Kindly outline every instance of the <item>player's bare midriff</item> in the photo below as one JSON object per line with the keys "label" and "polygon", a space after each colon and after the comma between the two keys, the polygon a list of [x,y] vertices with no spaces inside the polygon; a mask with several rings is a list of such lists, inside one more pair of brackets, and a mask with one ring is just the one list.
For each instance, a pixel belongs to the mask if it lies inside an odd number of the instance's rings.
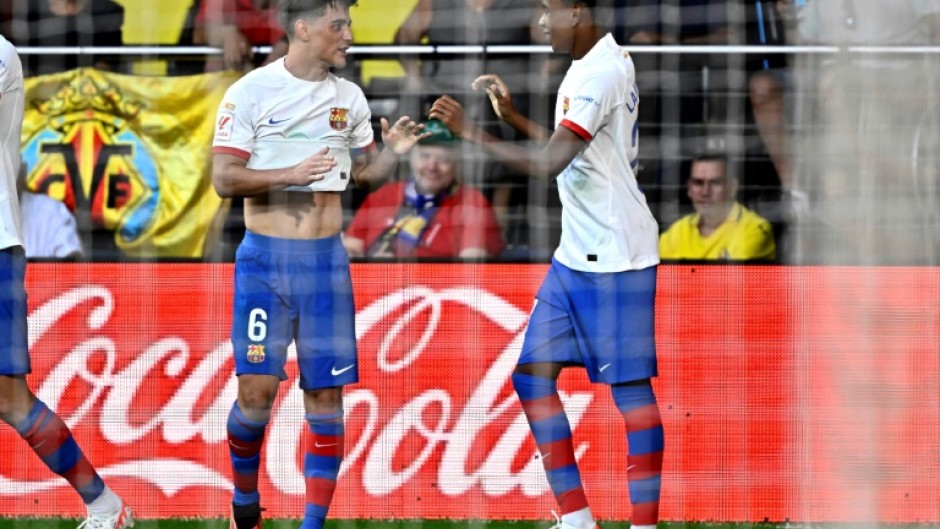
{"label": "player's bare midriff", "polygon": [[248,230],[261,235],[289,239],[318,239],[332,236],[341,232],[343,219],[340,193],[336,192],[273,192],[261,197],[250,197],[245,199],[245,223]]}

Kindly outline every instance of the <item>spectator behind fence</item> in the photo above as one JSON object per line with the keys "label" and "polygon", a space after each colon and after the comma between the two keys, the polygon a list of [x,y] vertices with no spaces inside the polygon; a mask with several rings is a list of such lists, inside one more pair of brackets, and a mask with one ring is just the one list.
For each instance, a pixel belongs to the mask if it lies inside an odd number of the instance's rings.
{"label": "spectator behind fence", "polygon": [[[269,63],[285,55],[287,48],[286,35],[278,19],[278,0],[202,0],[196,20],[196,34],[194,41],[223,49],[222,57],[207,61],[207,70],[229,69],[234,70],[243,70]],[[255,58],[251,48],[255,46],[273,46],[271,53],[266,56]]]}
{"label": "spectator behind fence", "polygon": [[771,224],[735,200],[739,182],[729,167],[729,163],[725,155],[699,155],[693,160],[687,185],[687,192],[696,211],[675,222],[660,238],[660,255],[662,259],[725,260],[776,260],[776,249]]}
{"label": "spectator behind fence", "polygon": [[[531,0],[420,0],[396,33],[395,42],[401,44],[414,44],[425,42],[435,45],[526,45],[543,42],[542,30],[538,27],[539,4]],[[405,82],[406,93],[439,95],[445,93],[455,97],[463,103],[471,117],[483,123],[488,132],[499,138],[512,141],[521,139],[515,131],[501,122],[484,95],[470,89],[471,82],[482,73],[497,74],[516,89],[514,96],[516,107],[528,110],[530,106],[548,110],[552,105],[533,103],[532,93],[538,88],[540,78],[534,74],[543,58],[526,53],[514,55],[479,53],[475,54],[440,54],[425,59],[406,58],[402,60],[406,73]],[[489,197],[510,243],[527,246],[533,238],[532,230],[541,230],[546,221],[527,218],[537,212],[533,206],[544,202],[549,193],[542,184],[530,185],[522,174],[488,158],[479,146],[464,143],[461,159],[463,183],[472,185]],[[399,112],[412,115],[426,115],[430,107],[419,97],[404,97]],[[547,113],[538,117],[538,122],[547,123],[548,117]]]}
{"label": "spectator behind fence", "polygon": [[[12,40],[18,46],[79,46],[116,47],[122,45],[122,28],[124,21],[124,8],[111,0],[31,0],[13,3]],[[86,54],[45,54],[24,56],[24,74],[28,76],[55,73],[81,67],[93,67],[104,70],[125,71],[126,60],[113,56]]]}
{"label": "spectator behind fence", "polygon": [[[940,265],[940,165],[936,153],[940,135],[940,113],[937,95],[938,63],[934,54],[912,53],[879,54],[851,52],[803,57],[798,80],[810,82],[799,94],[813,97],[802,102],[805,121],[812,124],[811,132],[800,137],[801,186],[810,195],[812,222],[797,234],[798,260],[839,264],[894,265]],[[940,43],[940,0],[893,0],[888,8],[883,0],[807,0],[803,7],[793,6],[799,34],[807,43],[846,46],[923,46]]]}
{"label": "spectator behind fence", "polygon": [[[617,0],[615,36],[627,45],[725,45],[731,42],[728,11],[728,0]],[[649,72],[645,77],[661,79],[638,79],[642,86],[652,82],[658,83],[666,98],[675,98],[681,105],[655,103],[648,88],[645,93],[644,106],[649,106],[655,118],[690,123],[698,123],[724,119],[717,110],[709,106],[718,100],[708,95],[715,91],[721,92],[727,89],[728,81],[722,77],[727,67],[727,56],[720,54],[656,55],[645,59],[643,54],[637,70]]]}
{"label": "spectator behind fence", "polygon": [[[427,38],[428,43],[436,45],[464,45],[529,44],[537,39],[535,20],[537,16],[532,0],[420,0],[398,31],[394,41],[400,44],[417,44]],[[410,88],[430,92],[461,93],[470,91],[470,83],[479,75],[486,72],[499,74],[508,81],[519,81],[519,86],[527,86],[529,72],[527,55],[514,56],[498,55],[449,55],[439,59],[421,61],[420,66],[415,58],[403,60],[407,75],[406,81]]]}
{"label": "spectator behind fence", "polygon": [[344,235],[344,243],[351,257],[389,257],[484,258],[499,255],[504,245],[499,225],[488,201],[479,191],[461,183],[458,177],[459,160],[456,139],[444,125],[435,119],[425,123],[425,131],[433,133],[412,150],[410,157],[412,175],[407,181],[387,183],[369,196],[357,211]]}
{"label": "spectator behind fence", "polygon": [[[784,213],[792,220],[805,215],[807,209],[805,194],[796,189],[792,166],[790,142],[790,121],[785,103],[785,91],[793,88],[786,55],[780,54],[748,54],[746,63],[748,74],[748,94],[755,124],[767,154],[777,174],[788,208]],[[776,0],[755,0],[748,3],[746,26],[746,45],[782,46],[787,43],[784,20],[785,16]]]}
{"label": "spectator behind fence", "polygon": [[64,203],[42,193],[35,193],[25,189],[27,170],[25,162],[22,162],[18,173],[17,190],[22,220],[23,239],[25,254],[28,259],[51,259],[72,260],[81,258],[84,253],[78,232],[76,219]]}

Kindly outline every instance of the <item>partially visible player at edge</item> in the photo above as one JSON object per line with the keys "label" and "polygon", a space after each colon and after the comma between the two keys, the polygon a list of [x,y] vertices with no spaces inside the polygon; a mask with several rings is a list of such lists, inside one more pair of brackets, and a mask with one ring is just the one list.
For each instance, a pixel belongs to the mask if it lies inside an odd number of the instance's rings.
{"label": "partially visible player at edge", "polygon": [[135,526],[131,509],[104,483],[75,441],[70,430],[60,417],[35,396],[28,386],[25,377],[31,370],[28,348],[27,317],[27,297],[24,285],[26,262],[23,246],[22,223],[17,199],[16,182],[21,160],[21,133],[25,100],[21,62],[12,44],[0,35],[0,323],[4,338],[0,345],[0,420],[13,427],[52,471],[61,476],[78,492],[87,509],[87,518],[79,525],[80,529],[122,529]]}
{"label": "partially visible player at edge", "polygon": [[[350,180],[345,168],[352,158],[351,174],[359,182],[386,179],[398,162],[398,157],[423,138],[422,127],[404,117],[391,126],[382,118],[382,136],[386,149],[376,152],[369,109],[361,88],[330,73],[329,68],[345,66],[352,39],[349,9],[357,0],[280,0],[281,21],[291,41],[286,57],[251,72],[231,86],[220,105],[213,148],[213,184],[220,197],[245,196],[246,235],[236,253],[233,321],[231,335],[238,381],[238,398],[229,415],[227,427],[235,485],[231,524],[232,529],[253,529],[262,527],[258,477],[261,445],[280,381],[286,379],[285,366],[288,344],[295,341],[309,433],[306,438],[304,468],[306,499],[302,529],[322,529],[332,497],[344,451],[343,386],[358,381],[353,299],[348,256],[340,239],[343,218],[339,194]],[[312,186],[317,190],[285,191],[289,186]],[[280,153],[264,161],[271,149]]]}
{"label": "partially visible player at edge", "polygon": [[633,62],[609,34],[603,34],[597,22],[606,19],[594,0],[543,0],[540,22],[555,52],[569,53],[574,60],[558,90],[554,129],[551,133],[515,111],[506,85],[496,76],[486,75],[474,80],[473,87],[486,90],[502,120],[534,139],[548,140],[544,148],[532,150],[498,141],[464,118],[463,107],[447,95],[435,101],[429,116],[446,122],[455,134],[482,145],[491,155],[538,178],[557,178],[562,204],[562,236],[545,279],[537,294],[520,355],[512,380],[540,451],[549,482],[562,512],[559,528],[592,529],[596,524],[587,502],[573,448],[570,425],[559,398],[556,381],[563,366],[583,365],[591,381],[608,384],[626,426],[628,449],[628,486],[633,515],[631,528],[654,528],[658,521],[664,439],[660,413],[649,378],[658,375],[654,339],[654,303],[658,254],[658,227],[637,184],[634,171],[637,166],[637,109],[639,101]]}

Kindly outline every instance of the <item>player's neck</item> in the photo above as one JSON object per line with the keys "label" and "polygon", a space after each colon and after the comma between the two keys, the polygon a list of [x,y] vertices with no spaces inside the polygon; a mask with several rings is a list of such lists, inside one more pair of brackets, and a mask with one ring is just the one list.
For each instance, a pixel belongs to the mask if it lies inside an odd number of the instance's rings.
{"label": "player's neck", "polygon": [[576,34],[571,51],[571,56],[573,60],[579,60],[586,56],[590,51],[604,35],[602,34],[597,26],[590,24],[576,30]]}
{"label": "player's neck", "polygon": [[300,53],[291,54],[289,50],[284,60],[284,67],[293,77],[307,81],[317,82],[325,80],[329,73],[329,67],[320,61],[304,56]]}

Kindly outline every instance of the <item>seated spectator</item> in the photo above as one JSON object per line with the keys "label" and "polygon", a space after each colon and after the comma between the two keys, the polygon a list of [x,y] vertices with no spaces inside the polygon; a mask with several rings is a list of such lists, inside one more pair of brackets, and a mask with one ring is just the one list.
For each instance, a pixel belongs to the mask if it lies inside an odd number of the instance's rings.
{"label": "seated spectator", "polygon": [[28,259],[51,259],[72,260],[81,258],[84,254],[78,232],[76,219],[64,203],[45,194],[31,192],[24,188],[27,172],[25,162],[20,165],[17,185],[22,223],[22,231],[25,254]]}
{"label": "seated spectator", "polygon": [[[223,49],[223,54],[220,60],[210,60],[207,65],[207,70],[229,69],[234,70],[243,70],[266,64],[285,55],[287,50],[287,40],[286,35],[278,20],[277,0],[202,0],[196,19],[195,42]],[[253,46],[273,46],[272,52],[256,61],[252,51]]]}
{"label": "seated spectator", "polygon": [[496,256],[502,251],[504,244],[499,226],[489,203],[481,193],[461,183],[458,177],[459,160],[456,139],[442,123],[433,119],[425,124],[425,131],[433,133],[412,150],[410,157],[412,176],[405,181],[388,183],[369,195],[357,211],[344,235],[344,243],[351,257],[389,257],[482,258]]}
{"label": "seated spectator", "polygon": [[[15,2],[12,9],[12,42],[18,46],[79,46],[112,47],[122,45],[122,27],[124,23],[124,8],[111,0],[34,0],[21,2]],[[23,59],[24,75],[29,76],[56,73],[80,67],[93,67],[106,70],[124,71],[125,61],[118,58],[87,54],[56,54],[52,55],[25,55]]]}
{"label": "seated spectator", "polygon": [[660,256],[664,259],[725,260],[775,260],[777,255],[771,224],[735,200],[738,189],[738,180],[729,170],[728,159],[719,155],[700,155],[693,160],[687,186],[687,192],[696,211],[675,222],[660,238]]}
{"label": "seated spectator", "polygon": [[[430,104],[444,92],[461,101],[470,116],[485,124],[486,131],[503,140],[522,140],[513,129],[503,124],[492,110],[485,96],[470,89],[471,81],[485,73],[496,74],[516,89],[513,96],[516,107],[545,109],[545,113],[535,116],[540,123],[551,122],[547,112],[553,105],[533,99],[533,91],[540,86],[538,76],[533,75],[545,57],[529,54],[439,54],[421,58],[411,56],[401,59],[406,75],[398,112],[405,115],[426,115]],[[530,0],[418,0],[409,16],[402,23],[395,35],[394,41],[399,44],[466,45],[526,45],[543,42],[543,33],[537,22],[542,7]],[[477,146],[464,143],[461,161],[464,180],[489,197],[503,228],[511,243],[527,243],[532,237],[532,230],[541,231],[546,227],[526,217],[535,216],[532,197],[538,197],[540,203],[549,193],[540,182],[530,186],[524,175],[492,160]],[[433,99],[425,100],[422,96],[433,95]]]}

